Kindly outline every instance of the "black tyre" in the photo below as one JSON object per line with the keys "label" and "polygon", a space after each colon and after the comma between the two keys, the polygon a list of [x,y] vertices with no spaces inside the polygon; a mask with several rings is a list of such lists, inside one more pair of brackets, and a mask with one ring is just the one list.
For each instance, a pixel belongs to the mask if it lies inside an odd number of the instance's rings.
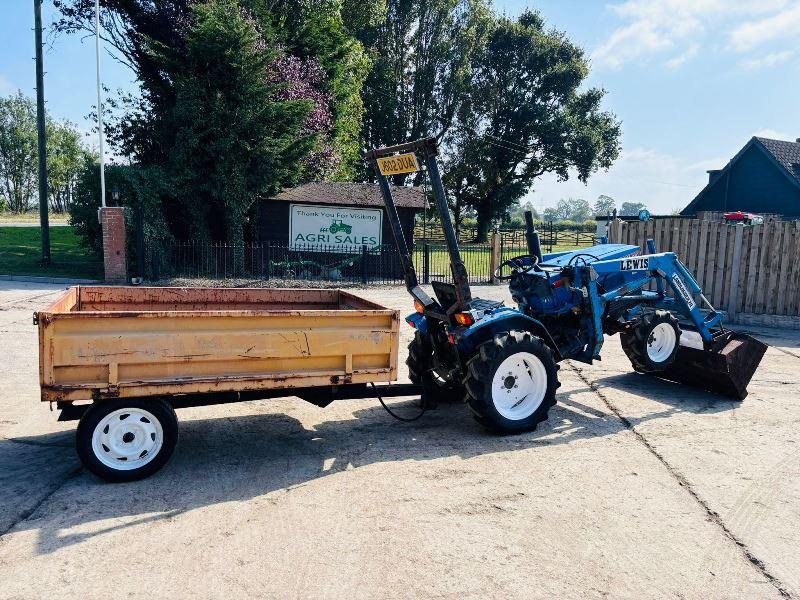
{"label": "black tyre", "polygon": [[178,437],[178,422],[174,409],[165,401],[154,399],[115,399],[97,402],[86,411],[79,422],[76,434],[76,447],[78,455],[84,467],[100,478],[113,482],[127,482],[145,478],[160,469],[168,460],[174,451]]}
{"label": "black tyre", "polygon": [[467,402],[476,419],[480,424],[497,433],[516,433],[535,429],[538,424],[547,419],[549,409],[556,404],[555,393],[560,384],[557,377],[558,367],[550,350],[541,339],[528,332],[512,331],[506,334],[499,335],[479,346],[478,351],[468,362],[468,374],[464,381],[467,391]]}
{"label": "black tyre", "polygon": [[678,352],[681,333],[677,318],[668,311],[658,310],[644,313],[632,330],[620,333],[622,347],[631,362],[634,370],[643,373],[657,372],[666,369],[674,360]]}
{"label": "black tyre", "polygon": [[464,386],[460,384],[440,385],[434,380],[430,372],[433,365],[433,350],[429,339],[419,331],[415,331],[415,336],[408,346],[408,356],[406,362],[409,369],[409,377],[411,382],[423,386],[428,397],[428,402],[437,402],[450,403],[463,402],[466,394]]}

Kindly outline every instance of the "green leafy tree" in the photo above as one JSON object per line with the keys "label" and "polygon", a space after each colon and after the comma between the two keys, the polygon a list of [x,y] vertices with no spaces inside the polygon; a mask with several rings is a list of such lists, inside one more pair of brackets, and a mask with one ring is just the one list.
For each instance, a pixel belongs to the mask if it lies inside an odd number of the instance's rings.
{"label": "green leafy tree", "polygon": [[485,241],[491,222],[502,217],[513,204],[526,193],[535,179],[546,173],[554,173],[561,180],[569,179],[571,169],[582,182],[599,169],[608,168],[618,156],[620,127],[614,115],[600,109],[604,90],[582,86],[590,69],[583,51],[561,33],[547,29],[539,13],[525,10],[516,21],[503,16],[490,36],[472,79],[473,108],[480,117],[475,135],[482,150],[476,166],[482,172],[474,206],[478,220],[477,241]]}
{"label": "green leafy tree", "polygon": [[581,223],[591,218],[592,214],[591,206],[587,200],[579,198],[571,198],[559,201],[559,206],[564,205],[564,212],[566,215],[563,219]]}
{"label": "green leafy tree", "polygon": [[[326,75],[317,82],[316,91],[330,96],[332,119],[327,136],[317,136],[317,162],[324,156],[332,168],[324,169],[325,175],[334,179],[348,179],[360,165],[359,136],[363,106],[360,95],[361,86],[369,68],[369,60],[351,27],[366,27],[381,14],[383,2],[379,0],[239,0],[236,8],[245,12],[257,28],[266,30],[284,55],[298,57],[303,65],[318,61]],[[109,124],[108,138],[122,153],[138,164],[162,166],[168,161],[177,133],[167,118],[175,102],[172,75],[163,65],[164,52],[153,52],[154,46],[180,53],[186,46],[185,34],[193,19],[193,8],[208,0],[157,2],[150,0],[114,0],[103,4],[101,19],[105,39],[121,61],[131,67],[141,85],[141,92],[108,99],[107,105],[118,109],[122,117]],[[61,16],[54,24],[55,31],[61,33],[94,33],[94,0],[53,0]],[[319,175],[318,169],[309,169],[305,174],[309,179]]]}
{"label": "green leafy tree", "polygon": [[382,15],[384,2],[377,0],[345,1],[333,0],[243,0],[243,5],[251,9],[261,23],[270,23],[288,54],[301,58],[318,60],[325,72],[324,89],[331,97],[332,124],[331,131],[331,147],[336,156],[336,168],[329,173],[328,180],[351,180],[361,167],[360,136],[364,107],[361,96],[361,89],[371,65],[363,46],[356,36],[357,32],[376,24]]}
{"label": "green leafy tree", "polygon": [[524,214],[527,210],[531,212],[533,220],[536,221],[540,220],[541,218],[538,212],[530,201],[522,202],[512,207],[509,214],[510,223],[516,227],[521,227],[525,225],[525,219]]}
{"label": "green leafy tree", "polygon": [[24,212],[30,207],[37,189],[37,155],[36,110],[34,102],[20,91],[6,98],[0,98],[0,195],[8,209],[13,212]]}
{"label": "green leafy tree", "polygon": [[[365,108],[363,127],[363,144],[367,149],[430,136],[443,137],[454,122],[467,97],[475,59],[483,46],[492,22],[492,15],[485,0],[387,0],[384,18],[374,27],[363,28],[359,34],[374,63],[362,91]],[[407,175],[394,176],[394,183],[403,183]],[[450,161],[453,167],[458,168],[457,161]]]}
{"label": "green leafy tree", "polygon": [[555,207],[546,207],[543,212],[543,220],[546,222],[551,222],[563,220],[560,214],[558,209]]}
{"label": "green leafy tree", "polygon": [[242,10],[235,0],[211,0],[192,6],[192,23],[186,30],[184,50],[179,54],[165,48],[163,62],[169,69],[174,82],[175,104],[172,115],[178,135],[171,162],[181,206],[186,210],[205,213],[205,218],[191,219],[194,239],[223,238],[237,246],[244,242],[244,224],[248,210],[257,197],[276,192],[281,186],[296,182],[302,172],[302,161],[314,149],[315,135],[303,129],[314,105],[306,99],[294,100],[283,95],[277,62],[280,56],[269,29],[260,26]]}
{"label": "green leafy tree", "polygon": [[593,207],[594,214],[600,216],[604,216],[613,212],[616,207],[616,202],[612,197],[605,195],[599,195]]}
{"label": "green leafy tree", "polygon": [[68,122],[61,123],[48,119],[46,126],[48,189],[50,210],[57,213],[67,212],[70,208],[78,180],[87,162],[93,160],[93,155],[81,144],[81,134],[74,125]]}
{"label": "green leafy tree", "polygon": [[[131,66],[141,84],[141,93],[111,98],[108,139],[146,177],[159,177],[148,186],[162,194],[146,221],[165,221],[174,237],[225,240],[240,245],[254,199],[306,179],[351,177],[358,161],[361,105],[360,86],[369,65],[362,46],[345,25],[342,4],[333,0],[207,0],[168,2],[145,0],[115,0],[104,5],[102,17],[104,34],[121,60]],[[94,0],[54,0],[62,16],[55,28],[62,32],[93,31]]]}
{"label": "green leafy tree", "polygon": [[638,216],[640,210],[647,207],[644,203],[638,202],[622,202],[619,212],[620,216]]}
{"label": "green leafy tree", "polygon": [[[35,203],[38,190],[38,156],[36,110],[34,100],[19,92],[6,98],[0,98],[0,196],[3,200],[0,204],[15,212],[25,212]],[[83,169],[88,153],[81,142],[80,132],[69,122],[57,122],[46,115],[46,136],[49,208],[55,212],[63,212],[68,209],[79,176]]]}

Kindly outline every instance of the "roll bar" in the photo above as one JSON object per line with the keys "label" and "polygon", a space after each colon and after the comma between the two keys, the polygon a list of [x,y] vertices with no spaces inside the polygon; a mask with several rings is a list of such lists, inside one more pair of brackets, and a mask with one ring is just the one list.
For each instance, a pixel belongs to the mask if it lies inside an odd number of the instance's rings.
{"label": "roll bar", "polygon": [[452,308],[456,311],[469,310],[472,299],[468,273],[461,256],[447,204],[446,197],[437,163],[438,145],[436,138],[431,138],[370,150],[367,155],[368,162],[378,179],[403,270],[406,287],[413,297],[421,301],[427,310],[429,306],[433,309],[436,304],[419,286],[413,263],[413,258],[409,250],[395,206],[387,176],[381,173],[377,159],[403,153],[413,153],[424,160],[434,193],[435,206],[441,222],[450,260],[450,267],[455,287],[456,303],[455,307],[442,307],[445,309]]}

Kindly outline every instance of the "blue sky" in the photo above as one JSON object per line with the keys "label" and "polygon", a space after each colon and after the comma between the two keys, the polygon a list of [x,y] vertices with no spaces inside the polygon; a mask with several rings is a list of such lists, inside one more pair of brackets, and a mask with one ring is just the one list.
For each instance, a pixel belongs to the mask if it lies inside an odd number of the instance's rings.
{"label": "blue sky", "polygon": [[[537,183],[529,198],[538,208],[553,205],[562,197],[583,197],[592,201],[600,194],[608,194],[619,201],[643,201],[657,214],[686,205],[707,180],[706,169],[721,167],[753,134],[790,140],[800,138],[800,0],[624,0],[611,2],[542,0],[535,2],[495,0],[496,9],[514,15],[528,6],[539,10],[551,26],[566,33],[587,51],[593,64],[589,84],[607,89],[606,107],[616,113],[623,125],[622,155],[609,172],[595,175],[586,186],[576,181],[558,182],[548,177]],[[56,117],[69,119],[88,132],[91,126],[84,118],[95,102],[94,40],[60,37],[45,52],[45,87],[49,110]],[[32,1],[6,0],[0,10],[0,95],[20,89],[33,96],[34,84]],[[104,55],[104,84],[113,89],[134,85],[127,70]],[[54,9],[45,3],[43,23],[50,24]]]}

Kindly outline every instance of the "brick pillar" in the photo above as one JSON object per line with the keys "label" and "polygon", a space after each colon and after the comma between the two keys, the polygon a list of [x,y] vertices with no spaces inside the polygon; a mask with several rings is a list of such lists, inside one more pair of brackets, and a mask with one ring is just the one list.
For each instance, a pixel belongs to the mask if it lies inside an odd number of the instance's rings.
{"label": "brick pillar", "polygon": [[103,249],[105,278],[106,282],[123,283],[127,281],[126,248],[126,234],[124,216],[124,209],[120,207],[106,207],[99,210],[100,219],[103,235]]}

